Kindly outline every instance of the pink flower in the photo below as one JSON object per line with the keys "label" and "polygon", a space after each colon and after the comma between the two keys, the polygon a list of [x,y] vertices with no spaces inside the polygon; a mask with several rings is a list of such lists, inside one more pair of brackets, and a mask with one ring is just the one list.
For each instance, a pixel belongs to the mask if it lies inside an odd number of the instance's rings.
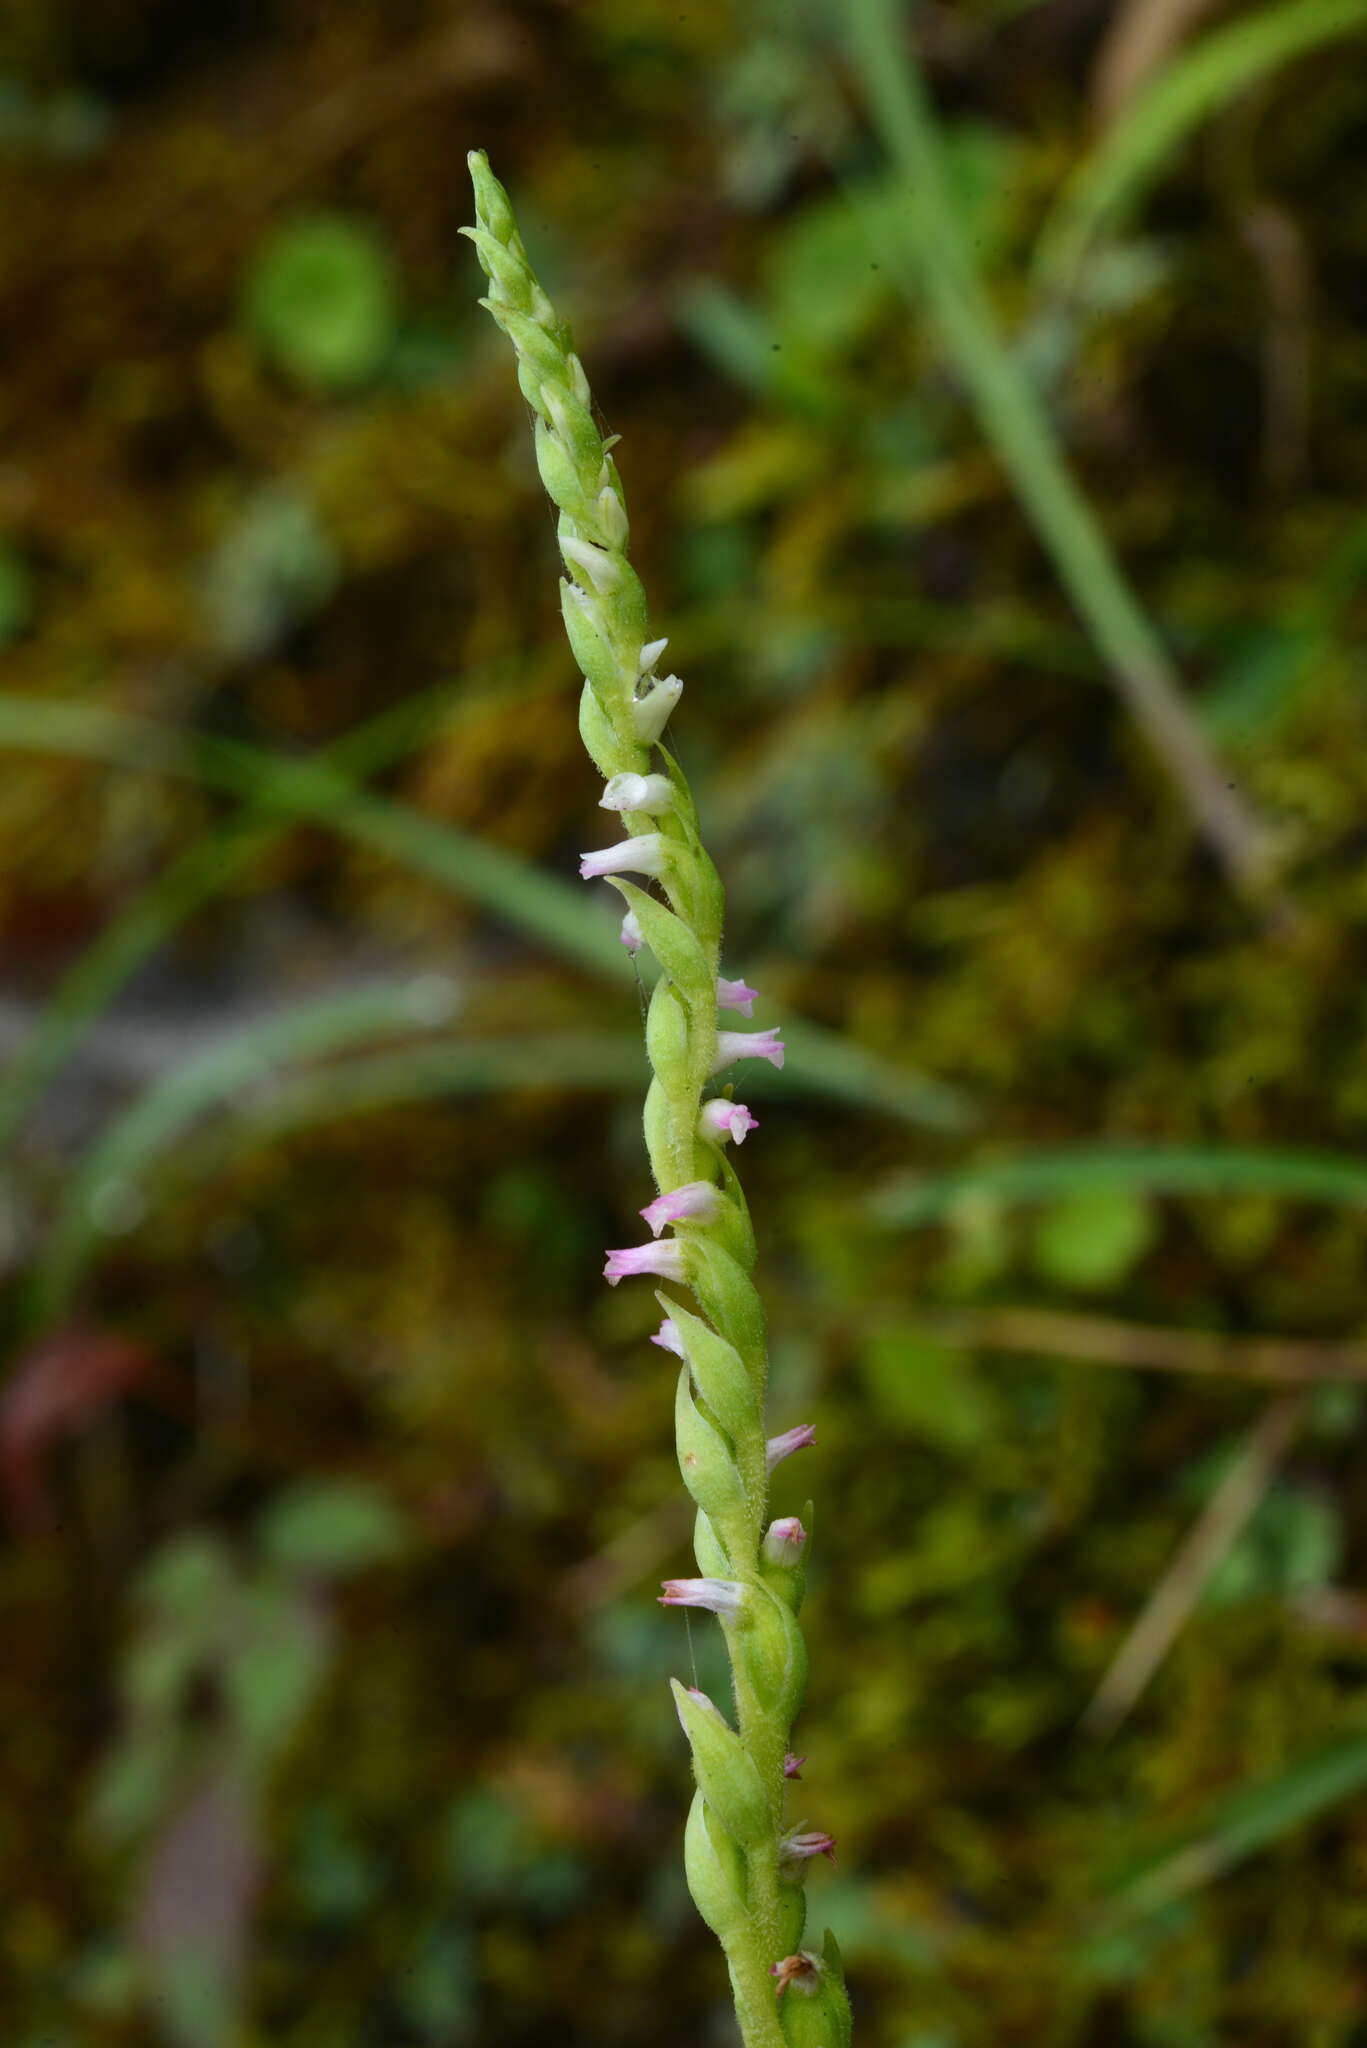
{"label": "pink flower", "polygon": [[654,814],[668,810],[674,802],[673,788],[667,776],[660,774],[641,775],[625,772],[612,776],[606,784],[599,806],[617,812],[642,812]]}
{"label": "pink flower", "polygon": [[726,1142],[729,1138],[738,1144],[743,1143],[748,1131],[759,1127],[759,1120],[752,1116],[747,1106],[719,1096],[706,1103],[701,1112],[699,1122],[699,1135],[714,1142]]}
{"label": "pink flower", "polygon": [[641,1274],[651,1274],[677,1282],[684,1282],[683,1247],[676,1239],[607,1251],[604,1277],[613,1287],[624,1277]]}
{"label": "pink flower", "polygon": [[766,1469],[771,1472],[782,1461],[797,1451],[813,1444],[817,1438],[814,1425],[800,1425],[766,1441]]}
{"label": "pink flower", "polygon": [[651,1335],[651,1342],[683,1359],[686,1355],[676,1324],[671,1318],[665,1318],[656,1332]]}
{"label": "pink flower", "polygon": [[720,976],[717,981],[717,999],[720,1007],[736,1010],[748,1017],[752,1015],[754,1002],[760,992],[747,986],[743,980],[729,980]]}
{"label": "pink flower", "polygon": [[581,858],[580,877],[586,879],[622,872],[637,872],[652,876],[661,875],[664,862],[663,841],[658,833],[649,833],[624,840],[608,848],[584,854]]}
{"label": "pink flower", "polygon": [[828,1833],[816,1831],[804,1832],[794,1831],[783,1837],[780,1843],[780,1864],[788,1866],[786,1874],[800,1875],[804,1864],[817,1856],[826,1856],[831,1862],[835,1862],[835,1838]]}
{"label": "pink flower", "polygon": [[717,1047],[712,1070],[715,1074],[739,1059],[749,1057],[763,1058],[769,1061],[778,1069],[783,1068],[785,1048],[775,1026],[758,1032],[734,1032],[720,1029],[717,1034]]}
{"label": "pink flower", "polygon": [[620,942],[633,956],[640,950],[644,942],[643,934],[636,913],[632,910],[628,910],[623,918],[619,935]]}
{"label": "pink flower", "polygon": [[805,1756],[797,1756],[789,1751],[785,1756],[784,1761],[783,1774],[786,1779],[800,1780],[801,1773],[800,1767],[807,1760]]}
{"label": "pink flower", "polygon": [[662,1194],[639,1212],[657,1238],[666,1225],[689,1219],[704,1222],[711,1220],[716,1215],[721,1199],[719,1191],[711,1182],[698,1180]]}
{"label": "pink flower", "polygon": [[708,1609],[720,1617],[731,1619],[739,1615],[745,1596],[745,1588],[741,1584],[716,1578],[704,1577],[663,1581],[659,1605],[684,1606]]}
{"label": "pink flower", "polygon": [[788,1517],[772,1521],[765,1534],[762,1545],[763,1557],[772,1564],[791,1568],[799,1562],[806,1539],[806,1532],[798,1517]]}

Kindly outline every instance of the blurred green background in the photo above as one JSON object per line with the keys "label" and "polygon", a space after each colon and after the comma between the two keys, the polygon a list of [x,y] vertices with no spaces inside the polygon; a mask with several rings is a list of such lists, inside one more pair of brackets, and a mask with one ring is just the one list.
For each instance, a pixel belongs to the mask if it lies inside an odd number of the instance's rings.
{"label": "blurred green background", "polygon": [[675,0],[8,0],[0,17],[0,641],[0,1144],[6,1376],[0,1394],[0,2033],[7,2048],[619,2048],[732,2040],[722,1968],[679,1869],[688,1772],[666,1676],[723,1687],[713,1635],[652,1600],[690,1556],[650,1290],[601,1286],[601,1249],[641,1234],[639,1001],[607,901],[572,878],[603,831],[557,614],[554,538],[507,352],[478,309],[464,152],[487,146],[621,445],[638,561],[687,693],[673,729],[730,894],[728,971],[757,983],[793,1057],[742,1085],[764,1125],[742,1154],[773,1322],[774,1427],[815,1420],[819,1446],[779,1475],[779,1513],[817,1496],[802,1815],[840,1838],[812,1905],[843,1939],[865,2048],[1367,2044],[1367,1504],[1361,1478],[1367,1343],[1367,678],[1367,7],[1362,0],[964,0],[962,5]]}

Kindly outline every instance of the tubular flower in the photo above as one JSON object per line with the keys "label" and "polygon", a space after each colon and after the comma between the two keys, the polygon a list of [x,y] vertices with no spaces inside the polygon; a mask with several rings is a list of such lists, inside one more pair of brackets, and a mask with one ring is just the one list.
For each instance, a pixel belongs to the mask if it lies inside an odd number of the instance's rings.
{"label": "tubular flower", "polygon": [[634,736],[641,743],[650,744],[659,739],[682,693],[684,683],[676,674],[657,679],[649,693],[634,699],[631,708]]}
{"label": "tubular flower", "polygon": [[655,814],[668,810],[674,801],[674,791],[668,777],[661,774],[640,775],[629,773],[622,773],[609,778],[600,801],[600,807],[618,812],[634,812]]}
{"label": "tubular flower", "polygon": [[651,1335],[650,1342],[666,1350],[683,1359],[686,1355],[676,1324],[671,1318],[665,1318],[661,1323],[659,1329]]}
{"label": "tubular flower", "polygon": [[649,833],[627,839],[607,848],[589,852],[581,856],[580,878],[587,879],[625,872],[637,872],[651,876],[659,876],[664,869],[664,845],[659,833]]}
{"label": "tubular flower", "polygon": [[717,999],[720,1007],[735,1010],[748,1017],[752,1015],[754,1003],[760,992],[747,986],[743,980],[731,980],[718,976],[717,985]]}
{"label": "tubular flower", "polygon": [[781,1462],[796,1452],[815,1443],[816,1433],[814,1425],[801,1425],[767,1440],[765,1449],[766,1469],[770,1472]]}
{"label": "tubular flower", "polygon": [[777,1069],[783,1069],[786,1048],[778,1035],[777,1027],[769,1027],[763,1031],[751,1032],[738,1032],[719,1030],[717,1034],[717,1048],[712,1069],[713,1073],[720,1072],[737,1060],[750,1057],[766,1059]]}
{"label": "tubular flower", "polygon": [[622,1278],[642,1274],[652,1274],[671,1281],[681,1282],[685,1279],[682,1246],[676,1239],[607,1251],[604,1278],[614,1287]]}
{"label": "tubular flower", "polygon": [[707,1102],[700,1113],[698,1129],[701,1136],[714,1142],[725,1142],[729,1139],[741,1145],[749,1131],[759,1127],[759,1120],[752,1115],[747,1106],[719,1096]]}
{"label": "tubular flower", "polygon": [[725,1619],[735,1619],[740,1613],[746,1597],[744,1586],[735,1582],[713,1577],[664,1580],[658,1604],[706,1609]]}
{"label": "tubular flower", "polygon": [[709,1222],[718,1212],[722,1199],[719,1191],[712,1183],[700,1180],[688,1183],[662,1194],[639,1212],[657,1238],[667,1225],[687,1220]]}

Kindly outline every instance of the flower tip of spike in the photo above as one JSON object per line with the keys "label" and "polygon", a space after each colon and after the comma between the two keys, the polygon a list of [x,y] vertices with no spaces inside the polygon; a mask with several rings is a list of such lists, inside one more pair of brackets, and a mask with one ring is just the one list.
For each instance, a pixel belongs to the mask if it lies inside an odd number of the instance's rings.
{"label": "flower tip of spike", "polygon": [[622,1278],[642,1274],[651,1274],[676,1282],[684,1282],[683,1247],[676,1239],[637,1246],[607,1250],[603,1276],[611,1286],[616,1286]]}
{"label": "flower tip of spike", "polygon": [[771,1472],[781,1462],[801,1449],[812,1446],[816,1441],[816,1431],[814,1425],[800,1425],[770,1439],[766,1442],[766,1469]]}
{"label": "flower tip of spike", "polygon": [[651,1334],[650,1341],[661,1348],[672,1353],[682,1359],[687,1358],[677,1326],[671,1318],[666,1317],[661,1323],[658,1330]]}
{"label": "flower tip of spike", "polygon": [[718,1031],[713,1069],[714,1073],[721,1071],[738,1059],[752,1057],[768,1060],[776,1069],[783,1069],[786,1048],[775,1027],[769,1027],[763,1031],[749,1032]]}
{"label": "flower tip of spike", "polygon": [[723,1618],[733,1618],[739,1613],[745,1597],[745,1587],[739,1583],[711,1577],[668,1580],[663,1582],[658,1604],[706,1609]]}
{"label": "flower tip of spike", "polygon": [[591,879],[622,872],[635,872],[657,877],[662,873],[664,862],[664,848],[660,833],[647,833],[619,842],[610,847],[586,852],[581,856],[579,873],[581,879]]}
{"label": "flower tip of spike", "polygon": [[742,980],[735,980],[719,977],[717,981],[717,998],[720,1007],[735,1010],[748,1017],[752,1015],[754,1003],[760,992],[750,987]]}
{"label": "flower tip of spike", "polygon": [[698,1180],[663,1193],[639,1212],[657,1238],[667,1225],[686,1220],[708,1221],[715,1217],[721,1202],[720,1192],[711,1182]]}
{"label": "flower tip of spike", "polygon": [[738,1144],[743,1143],[748,1132],[759,1127],[760,1120],[754,1117],[745,1104],[734,1102],[722,1096],[705,1103],[698,1122],[700,1135],[717,1143],[725,1143],[728,1139]]}

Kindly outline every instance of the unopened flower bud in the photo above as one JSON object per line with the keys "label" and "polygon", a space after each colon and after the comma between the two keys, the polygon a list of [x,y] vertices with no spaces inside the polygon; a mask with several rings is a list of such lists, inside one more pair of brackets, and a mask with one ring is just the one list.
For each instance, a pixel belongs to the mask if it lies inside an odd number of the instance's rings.
{"label": "unopened flower bud", "polygon": [[731,1139],[738,1144],[743,1143],[748,1131],[759,1127],[759,1120],[753,1117],[747,1106],[719,1096],[707,1102],[700,1113],[699,1134],[712,1142],[723,1143]]}
{"label": "unopened flower bud", "polygon": [[607,1250],[604,1277],[613,1287],[624,1277],[643,1274],[653,1274],[670,1281],[681,1282],[685,1279],[683,1263],[683,1246],[676,1240],[667,1240],[626,1248]]}
{"label": "unopened flower bud", "polygon": [[784,1761],[783,1774],[786,1779],[800,1780],[801,1774],[801,1767],[807,1759],[805,1755],[800,1756],[788,1751],[785,1756]]}
{"label": "unopened flower bud", "polygon": [[623,872],[637,872],[656,877],[662,873],[664,864],[664,845],[659,833],[648,833],[625,840],[605,849],[587,852],[581,856],[580,877],[586,879]]}
{"label": "unopened flower bud", "polygon": [[813,1444],[817,1438],[814,1425],[800,1425],[766,1441],[766,1469],[770,1472],[782,1461],[797,1451]]}
{"label": "unopened flower bud", "polygon": [[800,1562],[806,1540],[806,1532],[798,1517],[786,1517],[771,1522],[764,1536],[762,1550],[764,1558],[773,1565],[791,1568]]}
{"label": "unopened flower bud", "polygon": [[633,955],[639,951],[644,943],[644,937],[636,913],[630,909],[623,918],[619,934],[620,943]]}
{"label": "unopened flower bud", "polygon": [[721,1201],[720,1191],[710,1182],[698,1180],[662,1194],[639,1212],[657,1238],[666,1225],[685,1220],[707,1222],[717,1214]]}
{"label": "unopened flower bud", "polygon": [[667,776],[660,774],[641,775],[623,771],[607,781],[599,806],[617,812],[641,812],[657,814],[668,810],[674,802],[674,790]]}
{"label": "unopened flower bud", "polygon": [[[720,1712],[707,1694],[696,1687],[681,1687],[680,1692],[696,1707],[721,1719]],[[675,1702],[677,1716],[686,1735],[690,1732],[683,1706],[683,1700],[676,1695]]]}
{"label": "unopened flower bud", "polygon": [[704,1577],[663,1581],[659,1604],[707,1609],[722,1618],[733,1619],[740,1614],[745,1598],[745,1587],[739,1583],[718,1578]]}
{"label": "unopened flower bud", "polygon": [[717,981],[717,999],[720,1007],[735,1010],[748,1017],[752,1015],[754,1002],[760,992],[747,986],[743,980],[730,980],[720,976]]}
{"label": "unopened flower bud", "polygon": [[632,720],[635,737],[644,744],[651,744],[659,738],[682,693],[683,685],[679,677],[671,675],[658,680],[648,695],[632,700]]}
{"label": "unopened flower bud", "polygon": [[599,527],[611,546],[622,548],[626,542],[629,530],[627,514],[621,498],[614,489],[609,486],[600,490],[596,505]]}
{"label": "unopened flower bud", "polygon": [[682,1359],[687,1358],[676,1323],[671,1318],[665,1317],[658,1330],[651,1335],[650,1341]]}
{"label": "unopened flower bud", "polygon": [[718,1073],[738,1059],[752,1057],[768,1060],[777,1070],[784,1066],[785,1047],[778,1035],[777,1026],[758,1032],[737,1032],[722,1030],[717,1033],[717,1047],[712,1070]]}

